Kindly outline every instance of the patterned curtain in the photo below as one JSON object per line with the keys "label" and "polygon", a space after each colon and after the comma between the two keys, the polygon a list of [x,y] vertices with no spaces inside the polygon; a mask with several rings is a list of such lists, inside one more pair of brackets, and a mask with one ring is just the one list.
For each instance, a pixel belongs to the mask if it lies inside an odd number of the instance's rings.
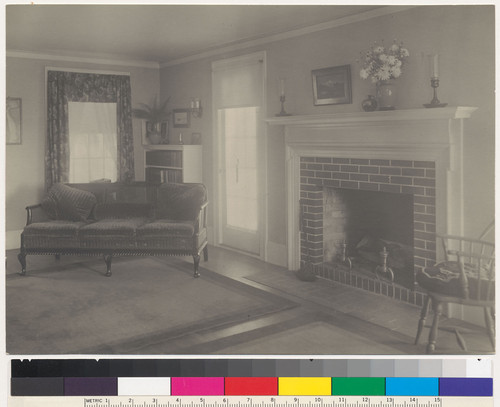
{"label": "patterned curtain", "polygon": [[54,71],[48,71],[47,84],[47,140],[46,165],[46,188],[57,182],[69,182],[69,159],[68,102],[117,103],[118,166],[117,171],[119,181],[128,182],[134,180],[134,166],[132,120],[130,76]]}

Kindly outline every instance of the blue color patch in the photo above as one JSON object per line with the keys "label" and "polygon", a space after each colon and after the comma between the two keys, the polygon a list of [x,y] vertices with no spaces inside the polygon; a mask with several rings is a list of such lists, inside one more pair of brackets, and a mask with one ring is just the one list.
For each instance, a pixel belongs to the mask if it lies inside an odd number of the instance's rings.
{"label": "blue color patch", "polygon": [[439,378],[416,377],[414,378],[409,377],[388,377],[386,380],[386,396],[439,396]]}

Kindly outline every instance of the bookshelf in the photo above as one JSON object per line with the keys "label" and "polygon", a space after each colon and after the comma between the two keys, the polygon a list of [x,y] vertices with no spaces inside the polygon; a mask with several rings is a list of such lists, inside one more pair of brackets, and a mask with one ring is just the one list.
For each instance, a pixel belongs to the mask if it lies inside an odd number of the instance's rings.
{"label": "bookshelf", "polygon": [[144,147],[145,178],[146,182],[153,183],[202,183],[202,152],[201,145],[149,145]]}

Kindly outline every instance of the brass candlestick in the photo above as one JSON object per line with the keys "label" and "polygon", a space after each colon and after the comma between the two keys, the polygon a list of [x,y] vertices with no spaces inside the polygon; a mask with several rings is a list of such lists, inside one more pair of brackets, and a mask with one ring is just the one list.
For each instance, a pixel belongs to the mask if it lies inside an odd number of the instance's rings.
{"label": "brass candlestick", "polygon": [[281,109],[280,113],[276,114],[276,116],[291,116],[291,114],[289,114],[285,111],[284,106],[285,99],[285,95],[281,95],[280,98],[281,105]]}
{"label": "brass candlestick", "polygon": [[433,89],[433,98],[430,103],[423,105],[427,108],[430,108],[443,107],[447,106],[447,103],[441,103],[438,98],[437,95],[437,89],[439,86],[439,78],[435,77],[434,77],[432,78],[431,79],[431,85]]}

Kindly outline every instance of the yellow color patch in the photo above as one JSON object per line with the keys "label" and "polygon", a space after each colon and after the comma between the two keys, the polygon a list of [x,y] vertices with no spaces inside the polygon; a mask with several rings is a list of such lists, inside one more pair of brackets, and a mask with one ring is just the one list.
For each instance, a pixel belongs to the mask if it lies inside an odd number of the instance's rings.
{"label": "yellow color patch", "polygon": [[279,380],[278,394],[287,396],[302,395],[308,395],[312,396],[317,395],[319,396],[324,395],[331,395],[331,377],[280,377]]}

